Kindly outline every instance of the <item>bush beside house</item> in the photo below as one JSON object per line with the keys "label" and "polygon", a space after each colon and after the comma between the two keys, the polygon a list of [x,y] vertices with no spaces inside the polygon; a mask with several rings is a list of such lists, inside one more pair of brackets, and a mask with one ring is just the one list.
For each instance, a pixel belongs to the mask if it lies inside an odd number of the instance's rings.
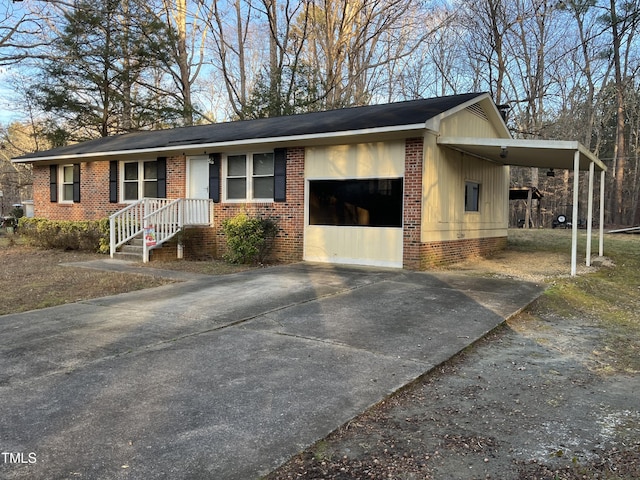
{"label": "bush beside house", "polygon": [[19,231],[29,244],[46,249],[80,250],[104,253],[109,253],[109,219],[82,221],[71,221],[49,220],[42,218],[32,218],[22,217],[19,221]]}

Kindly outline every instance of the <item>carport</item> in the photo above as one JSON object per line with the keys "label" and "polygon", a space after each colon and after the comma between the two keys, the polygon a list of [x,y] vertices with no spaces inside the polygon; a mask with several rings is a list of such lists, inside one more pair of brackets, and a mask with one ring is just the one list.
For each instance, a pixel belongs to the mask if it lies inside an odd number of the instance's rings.
{"label": "carport", "polygon": [[[503,165],[529,167],[557,170],[573,170],[573,218],[578,219],[579,187],[580,189],[579,175],[580,171],[589,171],[588,191],[586,265],[591,266],[591,241],[593,214],[594,180],[596,168],[600,173],[599,256],[603,256],[604,226],[604,195],[606,166],[584,146],[578,142],[567,141],[459,137],[439,137],[436,143],[488,161]],[[577,269],[577,246],[578,222],[574,221],[572,225],[571,276],[575,276]]]}

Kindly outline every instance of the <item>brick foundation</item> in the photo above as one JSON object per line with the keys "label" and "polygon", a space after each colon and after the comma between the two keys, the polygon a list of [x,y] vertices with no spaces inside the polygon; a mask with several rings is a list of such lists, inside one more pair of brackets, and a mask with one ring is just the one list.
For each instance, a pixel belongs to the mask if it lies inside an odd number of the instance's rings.
{"label": "brick foundation", "polygon": [[[186,227],[183,232],[181,239],[183,246],[183,256],[184,260],[203,261],[210,260],[216,257],[216,231],[211,227]],[[175,237],[158,248],[154,249],[150,251],[150,261],[171,261],[177,259],[177,251],[178,239]]]}
{"label": "brick foundation", "polygon": [[420,270],[426,270],[453,264],[467,259],[485,256],[489,256],[507,247],[507,237],[490,237],[492,238],[469,239],[441,242],[432,242],[420,244],[420,253],[421,259],[419,267]]}

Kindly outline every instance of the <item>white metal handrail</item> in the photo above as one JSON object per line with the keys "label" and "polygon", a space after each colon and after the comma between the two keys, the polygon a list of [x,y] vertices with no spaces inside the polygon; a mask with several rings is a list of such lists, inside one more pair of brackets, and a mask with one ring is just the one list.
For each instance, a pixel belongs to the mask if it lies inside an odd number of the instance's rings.
{"label": "white metal handrail", "polygon": [[183,224],[182,199],[177,199],[145,215],[143,219],[144,230],[143,249],[143,262],[146,263],[149,259],[149,252],[151,249],[159,246],[177,234],[182,228]]}
{"label": "white metal handrail", "polygon": [[148,262],[150,250],[161,245],[173,237],[186,225],[210,225],[210,199],[173,199],[143,198],[110,216],[110,255],[113,259],[116,249],[133,238],[143,233],[143,262]]}
{"label": "white metal handrail", "polygon": [[211,201],[208,199],[193,199],[187,198],[182,199],[183,211],[183,224],[192,226],[199,225],[211,225],[210,213]]}
{"label": "white metal handrail", "polygon": [[144,216],[144,199],[142,199],[113,214],[109,217],[110,223],[110,255],[112,259],[115,252],[118,247],[129,241],[136,236],[142,231],[142,220]]}

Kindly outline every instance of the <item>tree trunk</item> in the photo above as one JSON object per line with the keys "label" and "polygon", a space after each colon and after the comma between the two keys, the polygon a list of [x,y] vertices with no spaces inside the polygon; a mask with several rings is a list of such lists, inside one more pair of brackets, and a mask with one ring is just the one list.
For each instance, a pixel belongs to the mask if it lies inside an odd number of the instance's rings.
{"label": "tree trunk", "polygon": [[615,195],[613,215],[613,220],[615,224],[620,225],[625,223],[623,203],[624,181],[626,161],[625,122],[624,99],[624,87],[620,54],[621,42],[620,33],[618,30],[618,21],[615,0],[610,0],[611,10],[611,22],[613,41],[613,48],[615,79],[616,103],[616,138],[614,150],[615,170]]}

